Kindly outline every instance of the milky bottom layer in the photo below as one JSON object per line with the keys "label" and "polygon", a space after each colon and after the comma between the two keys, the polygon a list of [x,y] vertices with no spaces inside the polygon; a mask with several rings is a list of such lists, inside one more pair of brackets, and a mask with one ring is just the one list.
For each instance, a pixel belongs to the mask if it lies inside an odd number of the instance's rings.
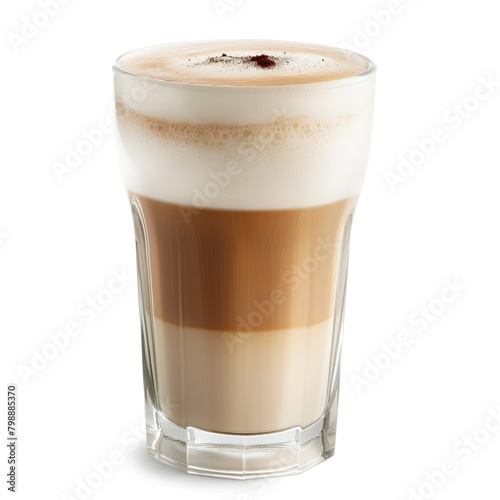
{"label": "milky bottom layer", "polygon": [[321,417],[326,405],[333,339],[333,318],[309,327],[264,331],[242,334],[235,331],[217,331],[177,326],[155,318],[154,323],[154,340],[159,410],[180,427],[192,426],[215,432],[244,434],[274,432],[296,426],[307,427]]}

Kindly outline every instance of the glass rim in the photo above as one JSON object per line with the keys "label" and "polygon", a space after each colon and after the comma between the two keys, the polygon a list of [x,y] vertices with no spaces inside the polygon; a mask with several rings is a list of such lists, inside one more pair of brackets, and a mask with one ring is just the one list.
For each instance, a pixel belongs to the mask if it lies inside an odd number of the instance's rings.
{"label": "glass rim", "polygon": [[215,39],[211,40],[186,41],[178,42],[170,42],[151,45],[131,50],[121,54],[113,63],[112,68],[115,75],[121,75],[127,77],[136,78],[140,80],[152,81],[161,86],[173,88],[183,88],[216,89],[240,91],[259,91],[285,89],[294,90],[292,89],[332,88],[353,85],[376,73],[377,69],[375,64],[371,59],[364,55],[354,51],[333,45],[329,45],[308,43],[308,45],[322,47],[335,48],[348,53],[353,54],[363,59],[367,64],[367,68],[359,74],[337,79],[315,82],[291,84],[271,85],[225,85],[198,83],[179,82],[164,80],[148,76],[141,75],[127,71],[120,66],[120,61],[124,58],[134,53],[165,46],[174,47],[194,43],[199,44],[205,42],[223,41],[228,43],[235,42],[275,42],[295,44],[300,42],[287,41],[272,39]]}

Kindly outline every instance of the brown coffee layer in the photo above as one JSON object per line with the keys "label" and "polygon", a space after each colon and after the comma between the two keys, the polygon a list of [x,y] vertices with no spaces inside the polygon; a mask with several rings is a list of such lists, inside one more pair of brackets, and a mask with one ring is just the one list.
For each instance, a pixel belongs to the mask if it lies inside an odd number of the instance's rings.
{"label": "brown coffee layer", "polygon": [[248,332],[310,326],[332,318],[334,286],[339,249],[344,226],[357,201],[353,198],[322,206],[288,210],[256,211],[201,209],[162,202],[130,193],[131,198],[141,207],[149,244],[154,313],[156,317],[171,324],[208,330]]}

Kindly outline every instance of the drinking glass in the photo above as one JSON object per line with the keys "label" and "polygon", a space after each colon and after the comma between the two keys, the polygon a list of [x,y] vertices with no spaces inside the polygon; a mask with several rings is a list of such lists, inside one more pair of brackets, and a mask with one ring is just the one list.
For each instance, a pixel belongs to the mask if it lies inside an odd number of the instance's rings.
{"label": "drinking glass", "polygon": [[333,455],[335,447],[343,321],[350,235],[353,216],[367,164],[372,124],[375,65],[363,56],[367,68],[359,74],[336,80],[273,86],[189,84],[162,80],[153,73],[138,75],[124,69],[123,61],[148,53],[140,50],[121,56],[113,66],[117,108],[119,165],[131,203],[136,243],[148,452],[157,459],[189,473],[244,479],[300,473]]}

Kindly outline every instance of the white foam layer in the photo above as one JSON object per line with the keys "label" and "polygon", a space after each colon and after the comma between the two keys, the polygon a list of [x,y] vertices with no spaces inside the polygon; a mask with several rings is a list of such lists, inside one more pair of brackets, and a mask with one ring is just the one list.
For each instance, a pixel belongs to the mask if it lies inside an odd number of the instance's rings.
{"label": "white foam layer", "polygon": [[116,71],[115,82],[118,111],[120,164],[126,186],[130,191],[159,200],[198,207],[251,210],[256,209],[283,209],[321,205],[358,195],[364,178],[370,140],[373,104],[374,71],[348,78],[297,85],[261,86],[231,86],[183,84],[151,80]]}

